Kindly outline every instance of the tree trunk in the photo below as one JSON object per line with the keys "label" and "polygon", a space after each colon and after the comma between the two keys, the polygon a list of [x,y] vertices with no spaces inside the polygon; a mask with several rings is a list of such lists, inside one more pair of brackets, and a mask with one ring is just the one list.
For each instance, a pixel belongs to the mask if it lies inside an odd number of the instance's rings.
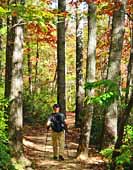
{"label": "tree trunk", "polygon": [[14,46],[15,32],[15,28],[14,30],[13,26],[16,22],[16,17],[14,17],[8,16],[7,19],[7,37],[6,52],[6,61],[5,76],[5,97],[9,97],[10,95],[11,86],[12,70],[12,59]]}
{"label": "tree trunk", "polygon": [[122,142],[124,134],[124,128],[127,121],[129,117],[131,110],[133,107],[132,105],[133,101],[133,91],[132,89],[131,96],[131,97],[125,110],[123,113],[122,118],[121,116],[121,120],[119,124],[118,132],[118,136],[115,146],[112,156],[112,161],[111,170],[115,170],[116,166],[116,165],[115,161],[116,157],[120,155],[120,150],[119,152],[121,145],[122,147]]}
{"label": "tree trunk", "polygon": [[[0,33],[0,83],[2,79],[2,54],[1,56],[2,48],[2,35]],[[0,30],[2,27],[2,18],[0,18]]]}
{"label": "tree trunk", "polygon": [[36,48],[36,59],[35,72],[35,83],[34,81],[35,85],[34,83],[35,89],[34,87],[35,91],[36,93],[37,85],[38,79],[37,81],[38,75],[38,68],[39,54],[39,44],[38,39],[37,37]]}
{"label": "tree trunk", "polygon": [[76,109],[75,113],[76,111],[75,123],[76,127],[80,127],[81,121],[81,114],[83,110],[84,93],[83,82],[83,67],[82,69],[83,65],[83,25],[84,27],[83,20],[83,10],[81,10],[81,8],[83,5],[81,2],[81,6],[79,3],[76,7]]}
{"label": "tree trunk", "polygon": [[29,86],[29,94],[32,94],[32,66],[30,52],[30,47],[29,42],[27,43],[28,47],[28,56],[27,54],[28,62],[28,72]]}
{"label": "tree trunk", "polygon": [[[12,151],[11,150],[12,155],[16,158],[20,158],[21,157],[23,152],[22,140],[22,136],[23,118],[23,104],[22,100],[23,84],[22,71],[23,53],[22,51],[23,47],[23,31],[22,26],[17,26],[13,29],[15,29],[15,37],[13,53],[12,62],[12,73],[11,84],[11,88],[10,101],[11,99],[10,109],[9,128],[10,144]],[[16,22],[17,24],[17,20],[16,18]]]}
{"label": "tree trunk", "polygon": [[[9,25],[11,21],[11,25],[8,28],[7,41],[8,39],[7,46],[7,59],[8,65],[11,65],[10,70],[11,73],[7,72],[9,75],[6,76],[11,79],[7,79],[10,80],[10,87],[8,95],[10,100],[9,111],[9,141],[11,157],[13,158],[13,161],[15,161],[23,166],[23,167],[31,165],[30,161],[29,161],[24,157],[23,152],[23,144],[22,140],[23,136],[22,132],[23,124],[23,103],[22,99],[23,87],[23,79],[22,75],[23,57],[23,21],[17,16],[13,16],[9,21],[9,17],[8,20]],[[21,3],[21,1],[11,1],[11,3],[17,4]],[[10,4],[9,0],[7,4]],[[9,74],[10,75],[12,76],[10,78]]]}
{"label": "tree trunk", "polygon": [[66,5],[66,1],[64,0],[58,0],[58,8],[60,15],[58,16],[57,33],[57,100],[61,108],[61,112],[65,113],[66,111],[66,101],[65,88],[66,90],[65,85],[65,17],[63,13],[64,11],[65,13]]}
{"label": "tree trunk", "polygon": [[[112,24],[112,28],[111,41],[109,59],[108,68],[107,79],[117,82],[118,86],[118,90],[119,90],[120,74],[120,66],[122,50],[123,45],[124,31],[125,12],[126,0],[122,0],[118,9],[114,11]],[[116,144],[115,143],[117,136],[117,128],[118,112],[117,108],[118,106],[117,101],[115,101],[108,107],[107,112],[105,115],[105,122],[104,137],[104,141],[103,145],[104,147],[107,146],[114,144]],[[116,3],[118,3],[117,1]]]}
{"label": "tree trunk", "polygon": [[[94,82],[95,80],[96,62],[96,58],[95,60],[96,54],[96,6],[94,2],[91,2],[88,6],[88,11],[89,15],[88,16],[88,52],[87,59],[86,76],[86,82]],[[84,114],[83,121],[80,138],[80,141],[78,149],[78,158],[82,160],[84,160],[88,158],[88,148],[89,146],[91,129],[93,112],[93,105],[90,104],[90,105],[85,104],[84,109]],[[86,92],[86,96],[92,97],[94,94],[94,90],[87,90]]]}
{"label": "tree trunk", "polygon": [[129,62],[128,67],[127,85],[127,89],[130,89],[128,90],[127,90],[125,98],[125,103],[127,106],[125,110],[124,110],[119,123],[118,130],[118,136],[112,156],[112,163],[111,170],[115,170],[116,166],[115,161],[116,157],[120,155],[120,152],[119,152],[121,145],[122,147],[122,142],[124,134],[124,128],[130,115],[131,110],[133,107],[133,86],[132,88],[133,82],[133,30],[131,30],[131,50]]}

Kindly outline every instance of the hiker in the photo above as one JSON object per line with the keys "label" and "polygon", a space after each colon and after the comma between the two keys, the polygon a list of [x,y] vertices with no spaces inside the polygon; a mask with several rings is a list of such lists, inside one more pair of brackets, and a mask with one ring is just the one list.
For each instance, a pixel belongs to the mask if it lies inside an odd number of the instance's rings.
{"label": "hiker", "polygon": [[54,111],[50,116],[48,119],[47,124],[47,128],[48,130],[51,126],[52,132],[52,136],[53,152],[53,159],[56,160],[64,160],[64,153],[65,137],[65,131],[67,128],[66,122],[65,121],[65,117],[64,113],[62,113],[60,112],[60,108],[59,104],[54,104],[53,107],[53,111]]}

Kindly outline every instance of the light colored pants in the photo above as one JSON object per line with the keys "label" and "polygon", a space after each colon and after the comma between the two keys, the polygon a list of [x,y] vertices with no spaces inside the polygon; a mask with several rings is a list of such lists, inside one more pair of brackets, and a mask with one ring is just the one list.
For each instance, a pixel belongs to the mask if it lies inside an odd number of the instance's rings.
{"label": "light colored pants", "polygon": [[53,156],[59,157],[57,156],[59,155],[63,156],[64,155],[64,151],[65,139],[65,131],[60,132],[56,132],[52,131],[52,137],[53,151]]}

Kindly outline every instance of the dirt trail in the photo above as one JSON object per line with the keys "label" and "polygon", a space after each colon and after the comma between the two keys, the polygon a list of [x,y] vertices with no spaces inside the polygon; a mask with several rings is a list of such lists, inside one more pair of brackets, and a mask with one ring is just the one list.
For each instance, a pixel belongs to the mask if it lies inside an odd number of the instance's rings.
{"label": "dirt trail", "polygon": [[79,130],[74,128],[74,114],[72,113],[68,113],[67,116],[67,121],[69,125],[69,132],[66,136],[65,158],[65,161],[54,161],[52,158],[52,154],[51,137],[50,130],[47,134],[45,127],[40,125],[41,124],[37,124],[33,126],[25,126],[24,131],[25,135],[23,140],[25,153],[27,157],[31,160],[32,160],[35,170],[107,170],[107,169],[104,162],[102,158],[94,149],[90,148],[88,161],[84,162],[81,162],[75,159],[78,144],[79,136]]}

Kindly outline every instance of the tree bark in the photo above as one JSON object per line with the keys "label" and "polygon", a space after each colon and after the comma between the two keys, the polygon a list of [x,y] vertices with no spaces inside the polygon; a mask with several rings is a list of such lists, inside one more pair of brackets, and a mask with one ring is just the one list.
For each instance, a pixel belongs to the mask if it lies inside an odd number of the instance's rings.
{"label": "tree bark", "polygon": [[58,0],[58,7],[59,13],[60,15],[58,16],[57,33],[57,101],[59,104],[61,108],[61,112],[65,113],[66,111],[66,98],[65,89],[66,91],[65,82],[65,17],[63,13],[64,11],[65,13],[66,5],[66,1],[64,0]]}
{"label": "tree bark", "polygon": [[[7,81],[10,82],[10,87],[8,84],[9,89],[6,92],[10,100],[9,107],[9,141],[11,157],[17,162],[22,161],[20,160],[24,159],[23,152],[23,144],[22,140],[23,136],[22,132],[23,124],[23,103],[22,99],[23,87],[23,79],[22,75],[23,57],[23,21],[17,16],[11,16],[8,20],[8,24],[7,45],[7,58],[6,62],[8,72],[6,73],[8,78]],[[20,1],[8,1],[8,4],[12,3],[16,5],[17,4],[22,2]],[[9,71],[8,65],[9,66],[11,66]],[[21,164],[25,164],[23,163],[21,162]]]}
{"label": "tree bark", "polygon": [[[96,6],[94,2],[91,2],[88,6],[88,52],[87,59],[86,76],[86,82],[94,82],[95,80],[96,62],[96,25]],[[85,104],[84,109],[84,114],[83,121],[80,138],[80,141],[78,149],[78,158],[82,160],[84,160],[88,158],[88,148],[89,146],[91,129],[93,112],[93,105],[90,104],[90,105]],[[86,90],[86,96],[92,97],[94,94],[94,90]]]}
{"label": "tree bark", "polygon": [[[9,127],[10,145],[12,150],[12,154],[16,159],[16,157],[19,158],[21,157],[23,152],[22,140],[22,136],[23,118],[23,104],[22,100],[23,86],[22,70],[23,54],[23,30],[22,26],[17,26],[13,29],[15,29],[15,37],[13,53],[12,60],[12,73],[11,84],[11,88],[10,101],[11,99],[10,110]],[[16,20],[16,24],[17,22],[19,20]]]}
{"label": "tree bark", "polygon": [[[126,0],[121,0],[123,1],[119,1],[120,5],[117,10],[114,11],[112,24],[112,28],[111,41],[109,59],[108,68],[107,79],[117,82],[118,86],[118,90],[119,92],[120,72],[120,66],[122,51],[124,34],[124,30],[125,12]],[[104,141],[103,146],[105,147],[110,145],[115,144],[115,143],[117,136],[117,129],[118,111],[118,105],[117,101],[115,101],[108,107],[107,112],[105,115],[105,122],[104,137]],[[116,6],[118,2],[117,0],[116,4]]]}
{"label": "tree bark", "polygon": [[83,20],[83,10],[81,10],[81,5],[83,6],[82,2],[81,4],[77,4],[76,9],[76,110],[75,123],[76,127],[80,127],[81,121],[81,114],[83,110],[84,93],[83,82],[83,67],[82,69],[83,65],[83,25],[84,27]]}
{"label": "tree bark", "polygon": [[28,48],[27,62],[28,66],[28,72],[29,86],[29,94],[32,94],[32,66],[30,52],[30,47],[29,42],[27,42]]}
{"label": "tree bark", "polygon": [[[0,33],[0,83],[2,79],[2,54],[1,56],[2,48],[2,35]],[[0,30],[2,27],[2,22],[3,24],[2,18],[0,18]]]}
{"label": "tree bark", "polygon": [[116,157],[120,155],[120,151],[119,153],[120,148],[122,145],[123,138],[124,134],[124,128],[130,115],[131,109],[132,111],[133,105],[132,106],[133,102],[133,27],[131,30],[131,49],[129,62],[128,66],[128,70],[127,83],[126,88],[128,89],[125,96],[125,103],[127,106],[125,110],[124,110],[119,123],[118,130],[118,136],[112,156],[112,161],[111,170],[115,170],[116,166],[116,165],[115,161]]}
{"label": "tree bark", "polygon": [[38,39],[37,37],[36,48],[36,59],[35,72],[35,83],[34,81],[35,85],[34,83],[35,88],[34,88],[36,92],[37,87],[38,75],[38,68],[39,54],[39,44]]}
{"label": "tree bark", "polygon": [[[10,95],[11,86],[12,70],[12,59],[14,46],[15,32],[15,28],[14,30],[13,26],[16,22],[16,17],[10,16],[8,16],[7,19],[7,37],[6,52],[6,61],[5,76],[5,97],[7,97],[7,99]],[[9,5],[9,2],[8,3]]]}

